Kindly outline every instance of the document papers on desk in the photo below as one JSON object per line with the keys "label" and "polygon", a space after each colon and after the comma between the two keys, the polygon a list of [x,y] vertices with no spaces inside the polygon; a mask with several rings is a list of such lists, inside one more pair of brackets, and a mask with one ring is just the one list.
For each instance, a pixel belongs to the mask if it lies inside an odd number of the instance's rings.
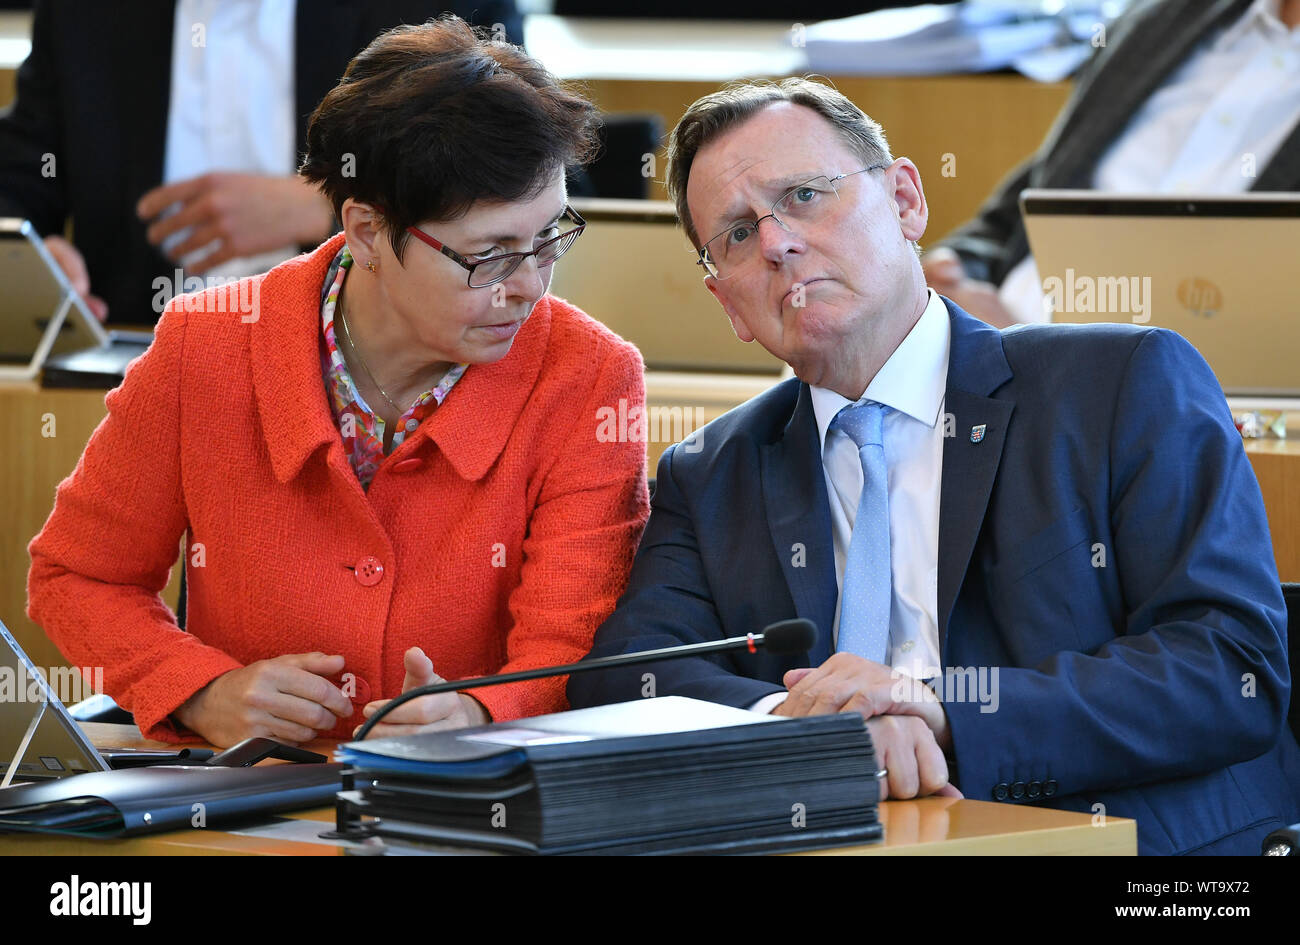
{"label": "document papers on desk", "polygon": [[1099,0],[972,0],[958,5],[925,4],[906,8],[888,9],[808,26],[804,35],[792,34],[792,41],[805,43],[809,69],[829,74],[880,75],[933,75],[1014,68],[1037,81],[1058,81],[1072,74],[1104,39],[1105,23],[1119,12],[1125,3]]}
{"label": "document papers on desk", "polygon": [[341,746],[336,757],[355,771],[357,790],[342,794],[365,835],[428,843],[482,846],[526,854],[630,854],[774,852],[870,842],[880,837],[876,761],[864,720],[855,713],[788,720],[680,697],[662,697],[455,731],[351,743]]}

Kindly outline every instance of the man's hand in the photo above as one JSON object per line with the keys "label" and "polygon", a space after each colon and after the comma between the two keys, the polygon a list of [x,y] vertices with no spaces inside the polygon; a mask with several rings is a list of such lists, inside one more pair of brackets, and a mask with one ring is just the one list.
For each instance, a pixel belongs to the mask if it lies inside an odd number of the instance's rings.
{"label": "man's hand", "polygon": [[957,788],[949,783],[949,774],[945,758],[928,727],[918,718],[911,716],[890,715],[870,719],[866,724],[872,738],[877,764],[887,771],[887,777],[880,780],[881,799],[905,799],[933,795],[959,798],[964,797]]}
{"label": "man's hand", "polygon": [[[152,222],[147,231],[147,239],[157,246],[173,234],[192,227],[188,237],[168,249],[167,255],[176,262],[210,244],[217,244],[211,252],[186,267],[189,273],[199,275],[230,259],[276,249],[292,244],[315,244],[329,236],[333,215],[324,197],[312,186],[299,178],[221,172],[214,172],[155,188],[144,195],[136,207],[140,219]],[[162,218],[158,216],[175,204],[179,204],[177,211]]]}
{"label": "man's hand", "polygon": [[[403,704],[390,713],[369,733],[368,737],[389,737],[460,728],[490,723],[492,719],[481,703],[468,694],[452,692],[419,697]],[[411,647],[404,655],[405,676],[401,692],[445,681],[434,672],[432,663],[419,647]],[[368,719],[390,700],[378,700],[365,705],[362,714]]]}
{"label": "man's hand", "polygon": [[947,247],[940,247],[926,253],[921,260],[923,271],[928,285],[941,295],[946,296],[968,312],[995,327],[1002,328],[1017,324],[1017,320],[1001,301],[997,288],[990,283],[970,278],[966,275],[956,252]]}
{"label": "man's hand", "polygon": [[73,288],[82,298],[93,315],[102,323],[106,318],[108,313],[108,307],[104,300],[91,294],[88,271],[83,256],[75,246],[62,237],[54,235],[44,238],[44,245],[66,276]]}
{"label": "man's hand", "polygon": [[942,704],[932,690],[920,681],[880,664],[846,652],[834,654],[818,667],[791,670],[784,675],[783,682],[789,691],[789,697],[771,713],[791,717],[801,717],[853,711],[869,719],[884,715],[908,715],[918,717],[929,729],[939,747],[944,750],[951,748],[951,733]]}
{"label": "man's hand", "polygon": [[325,677],[340,673],[344,664],[343,656],[314,652],[288,655],[256,662],[218,677],[186,701],[173,715],[179,722],[217,746],[228,747],[250,737],[264,736],[291,743],[306,742],[333,728],[339,720],[350,718],[354,711],[351,701]]}

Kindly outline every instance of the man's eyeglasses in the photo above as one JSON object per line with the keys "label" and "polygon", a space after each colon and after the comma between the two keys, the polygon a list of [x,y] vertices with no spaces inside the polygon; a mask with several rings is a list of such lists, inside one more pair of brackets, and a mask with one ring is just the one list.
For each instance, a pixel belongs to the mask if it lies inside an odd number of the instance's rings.
{"label": "man's eyeglasses", "polygon": [[504,281],[529,257],[536,256],[538,268],[550,265],[570,248],[585,228],[587,222],[574,210],[566,205],[556,225],[561,232],[539,244],[532,252],[503,254],[475,261],[468,259],[414,226],[407,227],[407,232],[437,250],[468,271],[467,283],[471,287],[486,287]]}
{"label": "man's eyeglasses", "polygon": [[697,263],[712,277],[727,280],[759,258],[759,225],[770,217],[785,230],[791,229],[785,221],[804,223],[815,222],[833,207],[838,199],[837,183],[846,178],[889,166],[885,164],[876,164],[858,171],[834,176],[818,176],[788,189],[772,204],[767,214],[755,220],[736,221],[720,233],[706,241],[698,253]]}

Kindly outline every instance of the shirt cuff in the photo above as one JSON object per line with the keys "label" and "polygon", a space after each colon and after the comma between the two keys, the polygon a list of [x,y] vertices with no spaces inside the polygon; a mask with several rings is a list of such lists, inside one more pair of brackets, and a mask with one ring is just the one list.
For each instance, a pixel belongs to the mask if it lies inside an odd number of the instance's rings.
{"label": "shirt cuff", "polygon": [[780,692],[772,693],[760,699],[749,707],[749,711],[765,714],[770,714],[772,710],[784,702],[788,696],[788,692],[782,691]]}

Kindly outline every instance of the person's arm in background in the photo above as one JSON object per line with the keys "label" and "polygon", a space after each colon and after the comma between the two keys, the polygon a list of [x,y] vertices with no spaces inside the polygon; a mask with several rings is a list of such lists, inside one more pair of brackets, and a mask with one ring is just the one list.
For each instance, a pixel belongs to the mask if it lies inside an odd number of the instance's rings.
{"label": "person's arm in background", "polygon": [[996,291],[991,274],[1009,269],[1005,256],[1012,238],[1022,226],[1020,209],[1018,203],[1019,195],[1027,186],[1040,156],[1036,153],[1012,171],[986,200],[973,219],[960,226],[924,254],[922,261],[928,284],[942,294],[953,297],[943,289],[951,288],[962,279],[991,286]]}
{"label": "person's arm in background", "polygon": [[[330,236],[336,229],[332,208],[317,188],[296,177],[217,171],[157,186],[142,196],[135,210],[148,225],[147,240],[159,248],[172,234],[189,229],[188,237],[167,249],[166,255],[175,262],[214,242],[218,248],[185,266],[187,274],[201,275],[231,259],[259,254],[290,245],[313,247]],[[421,23],[444,12],[446,5],[422,0],[403,0],[397,3],[373,3],[360,16],[353,39],[354,55],[366,47],[379,32],[401,23]],[[486,3],[463,3],[450,8],[457,14],[503,40],[523,44],[523,21],[513,0],[492,0]],[[294,56],[320,55],[312,49],[297,49]],[[179,209],[165,216],[164,211],[175,205]],[[308,4],[301,11],[311,16]]]}
{"label": "person's arm in background", "polygon": [[994,327],[1004,328],[1017,323],[1018,319],[999,298],[999,287],[991,281],[991,273],[1004,274],[1009,267],[1007,258],[1014,253],[1022,257],[1023,226],[1018,201],[1020,192],[1027,187],[1038,160],[1035,155],[1015,169],[984,204],[975,218],[960,227],[922,256],[922,267],[928,286]]}
{"label": "person's arm in background", "polygon": [[51,254],[92,311],[101,321],[108,312],[103,300],[90,294],[89,278],[83,255],[62,236],[68,215],[67,199],[58,165],[66,161],[60,125],[62,118],[59,84],[62,79],[55,57],[52,39],[58,26],[51,3],[40,0],[34,5],[31,52],[16,72],[16,100],[0,114],[0,216],[29,219],[44,239]]}
{"label": "person's arm in background", "polygon": [[[212,172],[159,186],[145,193],[135,208],[142,221],[151,221],[146,233],[150,243],[158,247],[171,235],[187,228],[191,234],[164,253],[175,262],[214,242],[218,244],[213,251],[186,265],[186,273],[198,276],[231,259],[254,255],[291,245],[317,245],[333,232],[334,220],[332,208],[318,189],[295,175],[280,176],[220,171]],[[178,206],[174,213],[162,215],[171,206]]]}
{"label": "person's arm in background", "polygon": [[1147,26],[1151,17],[1160,13],[1157,2],[1137,3],[1109,25],[1109,44],[1099,46],[1072,79],[1073,91],[1037,151],[1006,175],[971,220],[953,230],[922,255],[922,265],[929,286],[995,327],[1006,327],[1020,320],[999,298],[999,289],[1008,273],[1028,255],[1029,249],[1019,206],[1019,194],[1028,187],[1043,186],[1044,169],[1071,148],[1081,145],[1074,133],[1080,113],[1090,113],[1098,104],[1089,100],[1093,85],[1126,37]]}
{"label": "person's arm in background", "polygon": [[[224,747],[256,734],[303,742],[352,714],[352,704],[323,677],[341,669],[342,657],[323,654],[292,654],[244,666],[230,655],[181,630],[160,595],[177,560],[187,521],[180,471],[182,391],[180,385],[186,329],[185,312],[174,307],[162,316],[152,347],[129,367],[124,383],[106,397],[108,414],[93,434],[73,474],[59,486],[52,515],[29,547],[28,616],[44,630],[72,665],[103,667],[105,691],[132,714],[144,737],[175,742],[197,734]],[[204,693],[197,708],[190,697]]]}

